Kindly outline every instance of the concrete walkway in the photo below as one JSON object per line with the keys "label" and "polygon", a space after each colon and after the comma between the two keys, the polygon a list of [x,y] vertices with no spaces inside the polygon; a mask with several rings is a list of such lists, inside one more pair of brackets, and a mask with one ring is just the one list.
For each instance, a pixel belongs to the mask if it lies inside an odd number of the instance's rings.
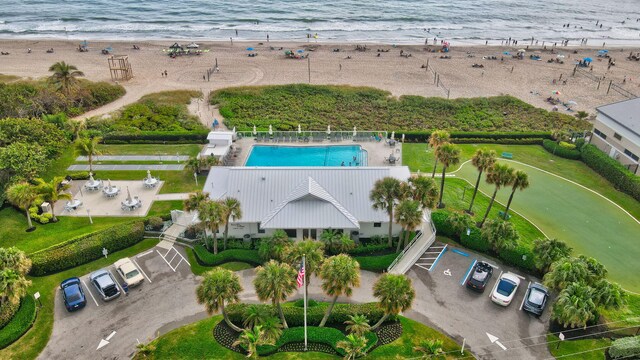
{"label": "concrete walkway", "polygon": [[[92,168],[94,170],[105,170],[103,171],[116,170],[130,171],[141,170],[154,170],[175,171],[179,171],[184,170],[185,166],[184,164],[153,165],[124,165],[93,165]],[[89,165],[79,164],[75,164],[68,167],[67,170],[72,171],[89,171]]]}
{"label": "concrete walkway", "polygon": [[189,198],[190,193],[169,193],[165,194],[156,194],[153,200],[156,201],[178,200],[184,200]]}
{"label": "concrete walkway", "polygon": [[[162,155],[102,155],[94,157],[94,161],[185,161],[189,160],[190,156]],[[78,156],[75,161],[88,161],[88,157],[84,156]]]}

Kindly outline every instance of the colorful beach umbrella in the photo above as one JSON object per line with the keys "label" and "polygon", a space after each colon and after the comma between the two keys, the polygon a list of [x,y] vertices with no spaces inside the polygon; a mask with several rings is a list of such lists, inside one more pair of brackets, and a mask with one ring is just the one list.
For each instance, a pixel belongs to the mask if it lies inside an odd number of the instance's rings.
{"label": "colorful beach umbrella", "polygon": [[586,57],[582,60],[586,62],[591,62],[593,61],[592,58],[588,57]]}
{"label": "colorful beach umbrella", "polygon": [[297,49],[297,53],[304,53],[304,50],[303,49],[299,49],[298,51]]}
{"label": "colorful beach umbrella", "polygon": [[254,51],[254,48],[253,47],[249,47],[245,49],[248,51]]}
{"label": "colorful beach umbrella", "polygon": [[560,95],[561,93],[557,90],[556,90],[551,93],[555,95]]}

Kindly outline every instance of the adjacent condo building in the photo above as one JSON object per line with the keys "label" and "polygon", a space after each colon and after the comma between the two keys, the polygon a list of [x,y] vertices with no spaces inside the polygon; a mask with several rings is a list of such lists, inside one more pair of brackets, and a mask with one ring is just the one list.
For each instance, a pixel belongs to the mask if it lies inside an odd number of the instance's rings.
{"label": "adjacent condo building", "polygon": [[[385,236],[388,232],[389,217],[385,210],[374,210],[369,195],[376,181],[386,177],[394,177],[405,182],[410,176],[408,167],[399,167],[212,167],[203,190],[209,193],[212,200],[221,200],[227,197],[237,198],[242,205],[242,219],[230,222],[229,235],[240,238],[246,235],[253,237],[268,236],[278,229],[283,229],[291,238],[298,239],[307,238],[318,239],[324,229],[333,229],[357,237]],[[400,233],[401,227],[394,223],[393,230],[394,237]]]}
{"label": "adjacent condo building", "polygon": [[594,135],[590,138],[590,143],[596,146],[613,158],[614,158],[636,175],[640,175],[639,163],[640,151],[640,98],[623,101],[598,107],[593,131]]}

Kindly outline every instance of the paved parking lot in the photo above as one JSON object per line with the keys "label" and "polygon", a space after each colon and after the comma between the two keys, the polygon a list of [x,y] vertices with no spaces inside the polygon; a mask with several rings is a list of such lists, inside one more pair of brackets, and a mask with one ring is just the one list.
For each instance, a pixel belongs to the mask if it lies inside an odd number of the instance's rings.
{"label": "paved parking lot", "polygon": [[[424,266],[415,265],[407,274],[412,278],[417,294],[412,310],[405,315],[438,328],[456,338],[460,343],[464,342],[481,359],[538,359],[550,357],[545,342],[546,325],[550,314],[548,307],[539,319],[520,310],[523,299],[529,282],[539,280],[521,274],[512,268],[494,267],[493,275],[483,294],[471,291],[464,286],[465,281],[475,260],[483,260],[495,265],[493,261],[469,251],[447,246],[447,251],[442,253],[429,272]],[[523,277],[512,302],[507,308],[493,303],[489,297],[494,286],[502,271],[510,271]],[[488,334],[499,339],[490,338]]]}
{"label": "paved parking lot", "polygon": [[[142,271],[145,278],[144,283],[130,290],[126,297],[123,292],[120,297],[109,302],[102,301],[89,279],[89,274],[77,274],[81,279],[87,300],[87,307],[73,313],[66,312],[59,288],[56,293],[55,304],[54,327],[51,339],[39,359],[129,359],[134,352],[137,342],[147,342],[156,336],[157,332],[164,333],[174,328],[206,317],[203,306],[196,304],[195,291],[198,281],[192,273],[182,250],[156,247],[131,258]],[[112,265],[108,269],[118,284],[124,282]],[[113,258],[114,263],[119,258]]]}

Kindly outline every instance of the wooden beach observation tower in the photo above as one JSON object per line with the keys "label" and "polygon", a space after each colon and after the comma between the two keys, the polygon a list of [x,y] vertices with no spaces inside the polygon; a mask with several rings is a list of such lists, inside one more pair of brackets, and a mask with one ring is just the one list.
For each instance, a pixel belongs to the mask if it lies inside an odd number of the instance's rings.
{"label": "wooden beach observation tower", "polygon": [[128,55],[111,55],[108,59],[110,73],[112,81],[123,81],[131,79],[133,75],[132,69],[128,59]]}

